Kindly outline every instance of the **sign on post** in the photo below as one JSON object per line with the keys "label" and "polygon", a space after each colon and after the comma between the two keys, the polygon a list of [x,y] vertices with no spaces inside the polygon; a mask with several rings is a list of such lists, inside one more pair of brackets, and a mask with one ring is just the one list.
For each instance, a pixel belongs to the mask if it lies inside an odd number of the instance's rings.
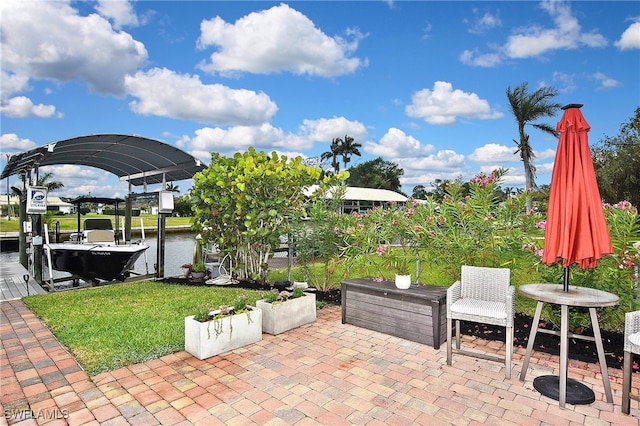
{"label": "sign on post", "polygon": [[45,214],[47,210],[47,188],[45,187],[32,186],[27,188],[27,207],[26,205],[27,214]]}

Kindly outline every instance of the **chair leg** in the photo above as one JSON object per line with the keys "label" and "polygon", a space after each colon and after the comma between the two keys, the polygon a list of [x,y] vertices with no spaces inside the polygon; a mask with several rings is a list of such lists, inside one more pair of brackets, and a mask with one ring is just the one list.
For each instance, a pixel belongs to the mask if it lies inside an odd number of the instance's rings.
{"label": "chair leg", "polygon": [[448,318],[447,321],[447,365],[451,365],[452,361],[452,319]]}
{"label": "chair leg", "polygon": [[506,379],[510,379],[511,377],[512,360],[513,344],[513,327],[506,327],[505,348],[506,355],[505,358],[505,375]]}
{"label": "chair leg", "polygon": [[623,377],[622,410],[623,414],[630,414],[630,398],[632,375],[632,355],[629,351],[624,351],[623,364]]}
{"label": "chair leg", "polygon": [[457,320],[455,321],[456,331],[456,347],[459,351],[460,350],[461,344],[460,322],[460,321],[461,320]]}

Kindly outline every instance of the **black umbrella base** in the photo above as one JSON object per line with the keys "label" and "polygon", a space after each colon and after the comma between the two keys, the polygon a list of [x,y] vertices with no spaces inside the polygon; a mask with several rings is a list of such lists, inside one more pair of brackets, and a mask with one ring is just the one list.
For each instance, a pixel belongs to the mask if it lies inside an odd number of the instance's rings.
{"label": "black umbrella base", "polygon": [[[567,378],[566,393],[566,398],[565,402],[570,404],[577,405],[592,404],[595,400],[595,395],[592,390],[580,382],[573,379]],[[546,396],[555,400],[559,400],[559,376],[549,375],[534,378],[533,385],[537,391]]]}

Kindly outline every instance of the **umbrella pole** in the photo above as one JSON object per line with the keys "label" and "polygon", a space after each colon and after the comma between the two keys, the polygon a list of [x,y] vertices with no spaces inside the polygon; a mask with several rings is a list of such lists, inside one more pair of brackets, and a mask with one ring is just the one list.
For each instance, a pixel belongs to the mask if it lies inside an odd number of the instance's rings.
{"label": "umbrella pole", "polygon": [[565,292],[568,292],[569,290],[569,266],[565,267],[564,268],[564,273],[563,288]]}

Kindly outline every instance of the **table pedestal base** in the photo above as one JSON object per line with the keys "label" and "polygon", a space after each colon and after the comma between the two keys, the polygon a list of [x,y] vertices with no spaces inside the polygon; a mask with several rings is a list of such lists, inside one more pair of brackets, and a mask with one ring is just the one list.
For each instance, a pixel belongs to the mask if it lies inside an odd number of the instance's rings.
{"label": "table pedestal base", "polygon": [[[595,400],[595,395],[593,391],[585,385],[576,380],[567,377],[566,390],[566,403],[577,405],[592,404]],[[533,385],[536,390],[542,394],[548,397],[559,401],[559,376],[549,375],[539,376],[533,380]]]}

